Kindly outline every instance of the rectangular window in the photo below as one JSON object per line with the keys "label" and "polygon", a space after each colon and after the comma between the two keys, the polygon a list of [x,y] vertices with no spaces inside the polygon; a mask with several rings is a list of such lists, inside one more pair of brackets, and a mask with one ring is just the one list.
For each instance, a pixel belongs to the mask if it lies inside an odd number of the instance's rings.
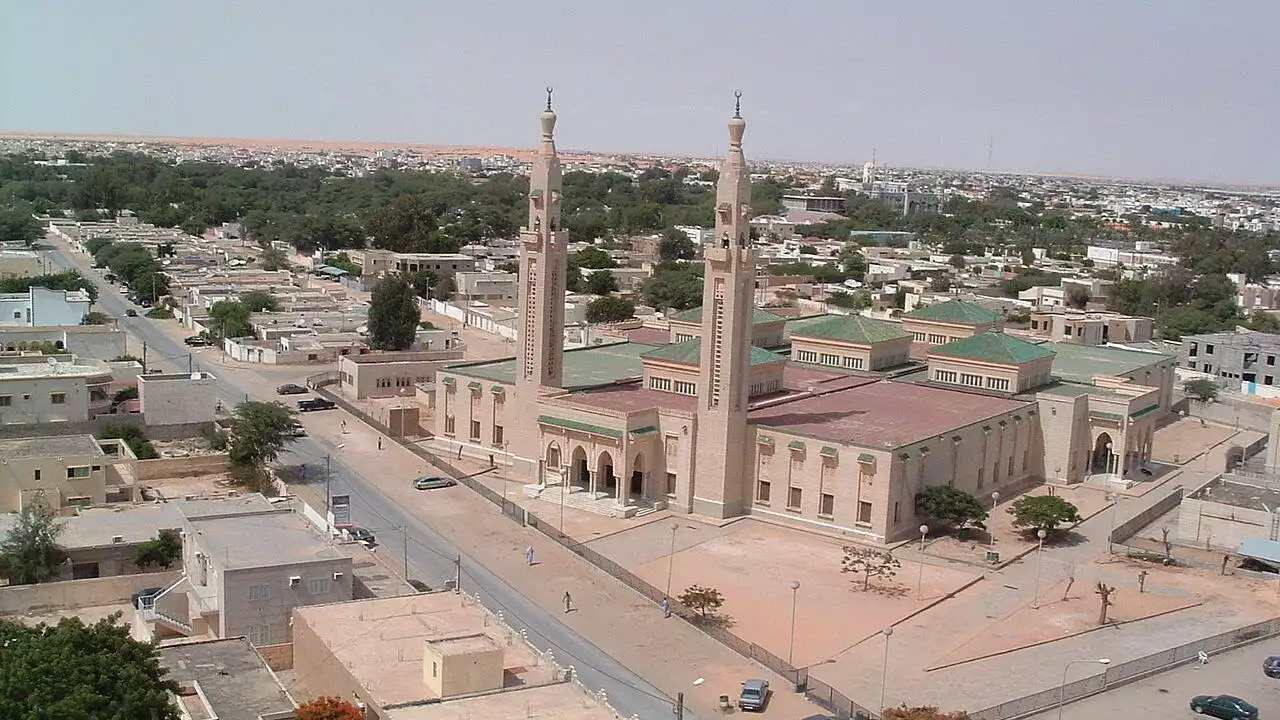
{"label": "rectangular window", "polygon": [[978,468],[977,483],[977,487],[981,489],[984,485],[985,473],[985,468]]}
{"label": "rectangular window", "polygon": [[893,508],[893,524],[895,525],[899,523],[900,519],[900,503],[895,500]]}
{"label": "rectangular window", "polygon": [[920,332],[914,332],[913,330],[910,334],[913,341],[921,342],[925,341],[926,337],[924,333]]}
{"label": "rectangular window", "polygon": [[964,373],[960,373],[960,381],[963,385],[975,387],[982,387],[982,378],[981,376]]}
{"label": "rectangular window", "polygon": [[820,502],[819,515],[825,517],[832,517],[834,513],[834,495],[823,493],[820,497]]}
{"label": "rectangular window", "polygon": [[12,395],[4,395],[0,397],[0,407],[7,407],[12,405]]}
{"label": "rectangular window", "polygon": [[857,523],[870,524],[872,516],[872,503],[865,501],[859,501],[858,506]]}
{"label": "rectangular window", "polygon": [[326,578],[311,579],[308,583],[308,589],[311,594],[318,595],[328,594],[332,589],[332,579]]}
{"label": "rectangular window", "polygon": [[935,380],[941,382],[950,383],[954,384],[957,380],[957,371],[943,370],[940,369],[935,371]]}
{"label": "rectangular window", "polygon": [[248,588],[248,600],[266,600],[269,596],[270,586],[265,584],[259,584],[257,585],[250,585]]}
{"label": "rectangular window", "polygon": [[493,425],[493,444],[500,447],[503,443],[503,436],[504,428],[500,425]]}
{"label": "rectangular window", "polygon": [[839,364],[839,361],[837,356],[833,354],[825,354],[825,353],[821,355],[821,364],[826,365],[835,366]]}
{"label": "rectangular window", "polygon": [[934,344],[945,344],[947,340],[946,336],[938,334],[928,334],[928,342]]}
{"label": "rectangular window", "polygon": [[85,479],[91,477],[91,470],[90,466],[76,466],[66,468],[66,475],[67,479]]}
{"label": "rectangular window", "polygon": [[987,388],[999,391],[1008,391],[1010,383],[1008,379],[1002,378],[987,377],[986,382]]}
{"label": "rectangular window", "polygon": [[666,494],[670,497],[675,497],[676,493],[676,473],[667,472],[666,475]]}
{"label": "rectangular window", "polygon": [[472,420],[470,423],[470,432],[469,437],[473,440],[479,440],[481,436],[481,423],[477,420]]}
{"label": "rectangular window", "polygon": [[670,392],[672,385],[672,381],[668,378],[650,377],[650,388],[656,390]]}
{"label": "rectangular window", "polygon": [[248,638],[251,645],[258,646],[270,645],[270,625],[262,625],[250,625],[248,633]]}
{"label": "rectangular window", "polygon": [[791,487],[789,490],[787,508],[793,510],[799,510],[802,502],[802,488]]}
{"label": "rectangular window", "polygon": [[40,481],[42,472],[40,469],[35,469],[34,472],[34,481]]}
{"label": "rectangular window", "polygon": [[811,363],[816,363],[818,359],[818,355],[816,352],[805,350],[796,350],[796,358],[798,362]]}
{"label": "rectangular window", "polygon": [[1008,477],[1013,478],[1015,474],[1015,457],[1011,456],[1008,460]]}
{"label": "rectangular window", "polygon": [[445,428],[444,432],[448,435],[453,435],[455,432],[455,418],[452,416],[445,416]]}
{"label": "rectangular window", "polygon": [[51,404],[57,405],[61,405],[66,403],[66,394],[61,392],[55,393],[50,393],[50,400]]}
{"label": "rectangular window", "polygon": [[757,488],[757,494],[756,501],[760,503],[767,504],[770,502],[771,492],[771,484],[767,481],[758,481]]}
{"label": "rectangular window", "polygon": [[673,386],[674,392],[678,394],[689,395],[691,396],[696,395],[696,383],[684,381],[674,381]]}
{"label": "rectangular window", "polygon": [[1214,355],[1214,345],[1210,344],[1205,344],[1205,354],[1210,355]]}
{"label": "rectangular window", "polygon": [[1269,366],[1273,366],[1276,364],[1275,361],[1276,360],[1275,356],[1269,355],[1266,360],[1266,364]]}
{"label": "rectangular window", "polygon": [[391,378],[378,378],[375,385],[379,388],[387,388],[391,387]]}

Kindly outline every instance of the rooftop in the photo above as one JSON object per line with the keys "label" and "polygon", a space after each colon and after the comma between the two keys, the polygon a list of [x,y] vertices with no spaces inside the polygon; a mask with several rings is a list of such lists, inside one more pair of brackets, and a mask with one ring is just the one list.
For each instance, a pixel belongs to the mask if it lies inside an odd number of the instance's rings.
{"label": "rooftop", "polygon": [[[699,365],[701,357],[701,338],[696,338],[680,342],[661,346],[643,353],[641,357],[646,360],[651,359],[687,365]],[[778,362],[787,361],[786,356],[752,345],[750,349],[750,365],[755,366]]]}
{"label": "rooftop", "polygon": [[791,336],[823,339],[865,345],[905,338],[909,337],[900,323],[872,319],[857,315],[837,315],[815,322],[810,322],[791,330]]}
{"label": "rooftop", "polygon": [[[625,380],[639,378],[644,374],[640,355],[661,346],[641,343],[624,342],[565,351],[563,358],[563,386],[567,391],[601,386]],[[444,372],[512,385],[515,381],[516,362],[514,358],[451,366]]]}
{"label": "rooftop", "polygon": [[221,560],[225,569],[229,570],[297,564],[322,560],[335,560],[348,557],[345,553],[329,545],[316,529],[291,509],[273,510],[266,512],[255,512],[248,514],[213,516],[189,520],[199,542],[209,556]]}
{"label": "rooftop", "polygon": [[[424,642],[430,639],[444,639],[483,632],[492,636],[504,650],[504,663],[508,685],[542,683],[551,679],[550,667],[535,657],[523,642],[506,643],[508,630],[487,616],[487,612],[462,595],[451,592],[437,592],[295,608],[295,622],[304,622],[369,695],[369,699],[380,707],[435,698],[423,682]],[[325,688],[308,688],[314,692]]]}
{"label": "rooftop", "polygon": [[554,718],[558,720],[617,720],[617,715],[599,704],[574,683],[557,683],[557,684],[457,699],[447,701],[393,709],[385,712],[386,720],[471,720],[481,718]]}
{"label": "rooftop", "polygon": [[66,377],[90,377],[110,374],[113,370],[103,361],[66,355],[24,355],[7,353],[0,356],[0,380],[42,378],[59,376]]}
{"label": "rooftop", "polygon": [[752,411],[749,418],[755,425],[870,447],[889,449],[911,444],[1006,413],[1033,405],[1029,403],[909,383],[878,381],[839,391],[807,397]]}
{"label": "rooftop", "polygon": [[1280,505],[1280,491],[1249,483],[1228,475],[1214,480],[1188,498],[1193,499],[1220,503],[1237,507],[1271,511]]}
{"label": "rooftop", "polygon": [[63,457],[107,457],[95,438],[91,434],[0,439],[0,461],[9,459]]}
{"label": "rooftop", "polygon": [[[757,325],[784,322],[785,318],[758,308],[753,308],[752,313],[752,324]],[[700,324],[702,321],[702,307],[696,307],[673,315],[670,320],[680,322]]]}
{"label": "rooftop", "polygon": [[[261,714],[291,712],[294,708],[285,689],[245,638],[226,639],[164,646],[159,649],[161,664],[169,670],[168,677],[184,687],[197,683],[208,704],[208,711],[219,720],[258,720]],[[188,702],[201,702],[195,694],[181,697],[181,704],[188,709],[188,717],[210,717],[205,712],[192,712]]]}
{"label": "rooftop", "polygon": [[960,300],[951,300],[942,303],[938,303],[918,308],[902,315],[903,319],[917,319],[948,323],[969,324],[973,325],[997,322],[1002,319],[1002,315],[971,302]]}
{"label": "rooftop", "polygon": [[1091,384],[1094,377],[1099,375],[1124,376],[1153,364],[1174,361],[1173,356],[1158,353],[1104,346],[1046,342],[1041,345],[1054,351],[1053,373],[1062,380],[1084,384]]}
{"label": "rooftop", "polygon": [[1018,365],[1054,356],[1053,350],[1040,345],[1028,342],[1004,333],[986,332],[967,338],[959,339],[934,348],[930,351],[929,355],[969,359],[1006,365]]}
{"label": "rooftop", "polygon": [[1186,335],[1182,337],[1183,344],[1190,341],[1205,344],[1216,344],[1253,350],[1264,350],[1270,352],[1280,352],[1280,335],[1260,332],[1223,332],[1199,335]]}

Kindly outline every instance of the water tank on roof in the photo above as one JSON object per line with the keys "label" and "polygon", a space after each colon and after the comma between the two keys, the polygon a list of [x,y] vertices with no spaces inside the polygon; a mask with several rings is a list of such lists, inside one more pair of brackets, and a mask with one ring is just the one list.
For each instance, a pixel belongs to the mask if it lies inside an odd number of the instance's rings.
{"label": "water tank on roof", "polygon": [[198,380],[202,379],[202,373],[200,372],[193,372],[191,375],[191,379],[194,380]]}

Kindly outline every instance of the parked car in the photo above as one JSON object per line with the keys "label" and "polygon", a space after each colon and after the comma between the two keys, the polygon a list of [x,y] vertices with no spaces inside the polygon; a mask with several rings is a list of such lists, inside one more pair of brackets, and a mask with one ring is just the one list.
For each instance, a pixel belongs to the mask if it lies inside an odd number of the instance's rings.
{"label": "parked car", "polygon": [[302,400],[297,403],[298,410],[302,412],[330,410],[336,408],[337,404],[330,400],[323,398],[310,398],[312,399]]}
{"label": "parked car", "polygon": [[213,342],[207,336],[201,335],[196,335],[185,338],[184,342],[187,346],[194,347],[205,347],[212,346]]}
{"label": "parked car", "polygon": [[132,604],[135,608],[139,608],[142,601],[149,601],[162,592],[163,588],[159,587],[148,587],[139,590],[132,595]]}
{"label": "parked car", "polygon": [[295,421],[286,432],[287,435],[291,437],[307,437],[307,429],[299,422]]}
{"label": "parked car", "polygon": [[128,317],[138,317],[138,311],[132,308],[127,308],[124,314]]}
{"label": "parked car", "polygon": [[290,383],[276,387],[276,391],[278,395],[306,394],[309,391],[304,387],[296,384]]}
{"label": "parked car", "polygon": [[1240,698],[1229,695],[1201,695],[1193,698],[1190,702],[1190,709],[1199,714],[1204,714],[1224,720],[1258,720],[1258,708]]}
{"label": "parked car", "polygon": [[457,484],[455,479],[435,476],[424,476],[415,479],[413,483],[414,489],[421,490],[436,489],[455,486]]}
{"label": "parked car", "polygon": [[1269,656],[1264,660],[1263,669],[1264,673],[1267,677],[1280,679],[1280,656]]}
{"label": "parked car", "polygon": [[375,536],[372,532],[364,528],[357,526],[350,526],[344,529],[349,537],[354,541],[372,545],[376,543]]}
{"label": "parked car", "polygon": [[739,710],[762,712],[765,708],[769,695],[769,684],[766,680],[752,679],[743,683],[738,703]]}

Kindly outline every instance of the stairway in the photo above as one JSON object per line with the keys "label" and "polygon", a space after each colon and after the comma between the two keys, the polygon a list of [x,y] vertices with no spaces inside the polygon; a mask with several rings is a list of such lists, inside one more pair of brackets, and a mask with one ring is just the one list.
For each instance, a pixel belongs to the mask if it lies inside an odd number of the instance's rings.
{"label": "stairway", "polygon": [[551,504],[562,504],[567,507],[609,517],[643,517],[665,507],[665,503],[657,503],[633,499],[625,508],[619,506],[613,497],[592,498],[591,493],[584,491],[564,493],[562,485],[547,485],[539,494],[539,499]]}

